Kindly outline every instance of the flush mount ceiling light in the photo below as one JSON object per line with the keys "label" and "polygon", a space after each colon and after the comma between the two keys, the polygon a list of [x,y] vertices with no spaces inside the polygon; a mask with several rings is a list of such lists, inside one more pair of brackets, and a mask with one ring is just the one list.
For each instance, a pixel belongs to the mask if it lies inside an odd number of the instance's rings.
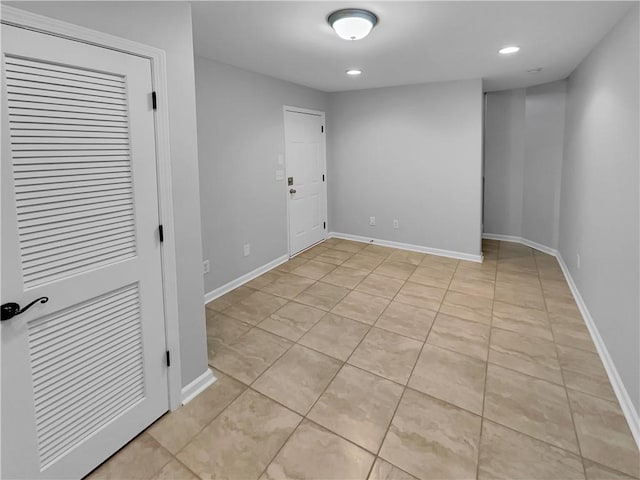
{"label": "flush mount ceiling light", "polygon": [[350,76],[358,76],[362,74],[362,70],[353,68],[355,69],[350,69],[346,70],[346,74]]}
{"label": "flush mount ceiling light", "polygon": [[506,55],[516,53],[520,50],[520,47],[516,46],[505,46],[498,51],[499,54]]}
{"label": "flush mount ceiling light", "polygon": [[328,18],[328,22],[340,37],[346,40],[358,40],[367,36],[378,21],[378,17],[370,11],[359,9],[343,9],[331,13]]}

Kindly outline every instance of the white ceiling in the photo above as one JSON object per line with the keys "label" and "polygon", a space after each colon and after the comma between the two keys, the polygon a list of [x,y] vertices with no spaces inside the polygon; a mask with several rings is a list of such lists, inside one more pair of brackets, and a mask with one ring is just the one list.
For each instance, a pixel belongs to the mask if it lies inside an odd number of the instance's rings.
{"label": "white ceiling", "polygon": [[[483,78],[485,91],[524,87],[565,78],[628,10],[634,2],[585,1],[491,2],[478,1],[348,2],[298,1],[284,2],[262,1],[201,1],[192,3],[195,51],[197,55],[328,92],[474,78]],[[325,21],[332,11],[347,7],[367,8],[379,16],[379,23],[366,39],[352,42],[340,39]],[[515,43],[521,47],[520,53],[505,57],[497,54],[499,47]],[[361,68],[365,74],[356,78],[346,77],[345,70],[352,67]],[[538,67],[544,70],[536,74],[525,72]]]}

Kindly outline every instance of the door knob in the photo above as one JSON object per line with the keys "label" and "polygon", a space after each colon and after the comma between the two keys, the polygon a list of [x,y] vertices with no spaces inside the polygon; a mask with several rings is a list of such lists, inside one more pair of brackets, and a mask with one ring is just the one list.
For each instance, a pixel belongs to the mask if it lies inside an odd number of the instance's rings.
{"label": "door knob", "polygon": [[296,192],[296,190],[294,189],[290,189],[289,192],[291,194],[295,194]]}
{"label": "door knob", "polygon": [[13,302],[2,304],[0,307],[1,312],[0,321],[8,320],[19,314],[23,313],[36,303],[39,302],[44,304],[48,301],[48,297],[43,296],[33,301],[25,307],[21,309],[19,304]]}

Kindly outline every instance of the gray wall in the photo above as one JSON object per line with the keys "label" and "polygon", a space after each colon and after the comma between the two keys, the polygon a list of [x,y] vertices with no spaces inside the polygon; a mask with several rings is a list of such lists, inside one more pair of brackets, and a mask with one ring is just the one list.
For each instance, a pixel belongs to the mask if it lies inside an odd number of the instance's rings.
{"label": "gray wall", "polygon": [[167,57],[167,65],[170,120],[170,133],[177,267],[177,274],[182,375],[182,383],[186,385],[203,373],[207,367],[206,333],[204,324],[200,218],[200,201],[198,189],[198,170],[192,33],[190,4],[183,2],[55,2],[13,2],[8,4],[22,9],[135,41],[165,50]]}
{"label": "gray wall", "polygon": [[560,185],[563,151],[565,113],[566,82],[560,81],[526,89],[525,110],[525,150],[523,180],[522,223],[522,237],[532,241],[555,249],[558,245],[559,223]]}
{"label": "gray wall", "polygon": [[[639,13],[637,5],[588,56],[569,78],[568,87],[565,153],[562,174],[560,251],[604,341],[637,411],[640,412],[640,373],[639,244],[639,128]],[[577,267],[576,254],[581,256],[581,268]]]}
{"label": "gray wall", "polygon": [[486,99],[485,144],[485,175],[484,232],[520,237],[554,249],[558,247],[560,186],[564,134],[566,82],[561,81],[528,88],[488,93]]}
{"label": "gray wall", "polygon": [[[354,91],[330,94],[329,113],[327,124],[328,160],[329,217],[330,231],[479,255],[481,247],[481,206],[482,130],[482,87],[480,79],[465,81]],[[371,215],[376,217],[376,227],[368,226]],[[393,219],[398,219],[400,228],[393,230]]]}
{"label": "gray wall", "polygon": [[517,89],[486,94],[485,130],[484,137],[484,172],[485,177],[484,196],[484,232],[495,234],[521,236],[522,228],[522,219],[524,164],[525,100],[525,89]]}
{"label": "gray wall", "polygon": [[[284,155],[283,105],[287,105],[326,111],[326,94],[315,90],[198,57],[196,61],[196,79],[200,174],[203,258],[210,260],[211,272],[205,276],[205,292],[209,292],[287,253],[286,181],[275,181],[275,171],[285,166],[278,166],[278,155]],[[246,242],[251,244],[251,255],[243,258],[243,246]]]}

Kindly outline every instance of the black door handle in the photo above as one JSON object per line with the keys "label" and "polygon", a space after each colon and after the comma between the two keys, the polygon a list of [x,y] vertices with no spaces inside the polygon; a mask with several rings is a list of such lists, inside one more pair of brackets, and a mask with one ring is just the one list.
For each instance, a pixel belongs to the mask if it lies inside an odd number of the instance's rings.
{"label": "black door handle", "polygon": [[36,303],[38,302],[42,303],[46,303],[49,299],[43,296],[35,300],[23,308],[21,309],[19,304],[11,302],[0,305],[1,313],[0,321],[8,320],[19,314],[23,313]]}

